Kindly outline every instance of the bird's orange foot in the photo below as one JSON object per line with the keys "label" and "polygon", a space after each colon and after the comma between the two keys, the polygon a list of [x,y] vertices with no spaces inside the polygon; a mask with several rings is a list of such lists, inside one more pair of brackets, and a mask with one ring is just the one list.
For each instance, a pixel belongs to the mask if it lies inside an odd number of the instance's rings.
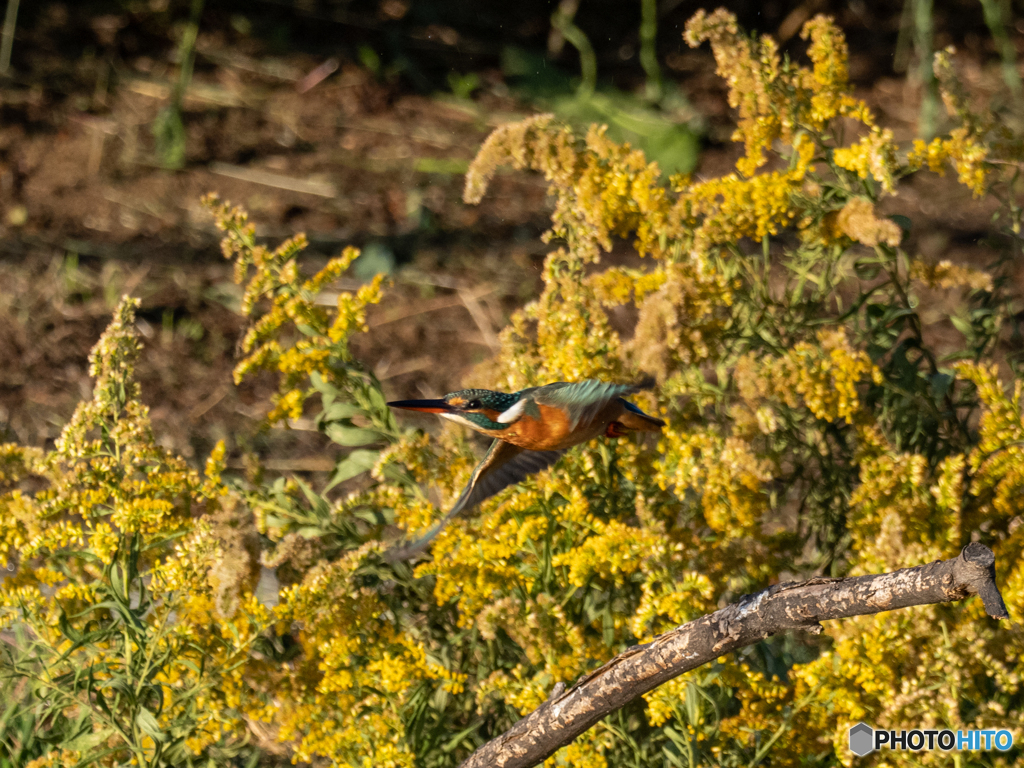
{"label": "bird's orange foot", "polygon": [[605,436],[611,438],[616,438],[624,436],[629,432],[625,429],[624,425],[616,421],[611,421],[606,428]]}

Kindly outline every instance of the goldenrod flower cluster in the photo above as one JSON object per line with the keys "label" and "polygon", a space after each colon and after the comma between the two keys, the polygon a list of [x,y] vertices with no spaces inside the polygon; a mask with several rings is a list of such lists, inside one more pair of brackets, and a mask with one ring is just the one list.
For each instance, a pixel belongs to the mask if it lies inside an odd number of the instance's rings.
{"label": "goldenrod flower cluster", "polygon": [[226,233],[222,246],[225,257],[234,261],[236,282],[247,282],[242,299],[242,313],[250,317],[258,316],[243,339],[240,347],[245,354],[234,371],[236,384],[253,371],[270,370],[280,374],[280,386],[267,420],[271,423],[301,417],[305,401],[313,392],[312,387],[304,386],[312,373],[318,372],[330,383],[340,383],[343,366],[352,362],[346,341],[353,332],[365,330],[365,310],[368,305],[380,302],[385,275],[379,275],[354,293],[338,292],[333,315],[316,300],[360,255],[357,249],[349,248],[308,279],[301,281],[298,257],[307,244],[303,235],[289,239],[272,251],[256,242],[254,226],[249,223],[245,213],[224,203],[212,195],[203,200],[215,215],[217,226]]}
{"label": "goldenrod flower cluster", "polygon": [[[14,573],[0,584],[0,625],[26,632],[29,639],[13,657],[17,673],[32,671],[30,691],[54,711],[51,722],[56,729],[75,712],[89,711],[92,737],[74,749],[57,749],[35,760],[37,765],[149,764],[185,759],[181,749],[197,753],[241,726],[247,688],[235,671],[271,618],[268,611],[252,599],[251,584],[233,584],[239,609],[230,616],[215,614],[215,573],[239,566],[236,559],[225,561],[225,548],[197,510],[216,516],[225,489],[216,478],[203,479],[180,458],[156,444],[132,372],[140,349],[133,316],[137,301],[125,299],[89,359],[96,382],[92,399],[81,404],[49,454],[3,446],[4,481],[0,498],[0,528],[5,564],[17,565]],[[31,493],[16,486],[29,479],[44,489]],[[130,698],[119,691],[136,691]]]}
{"label": "goldenrod flower cluster", "polygon": [[929,287],[938,289],[967,288],[973,290],[992,291],[994,286],[991,274],[986,272],[961,265],[954,264],[948,260],[943,260],[937,263],[929,263],[918,258],[911,262],[909,271],[911,276]]}
{"label": "goldenrod flower cluster", "polygon": [[[477,201],[500,164],[543,171],[555,203],[555,236],[566,242],[548,258],[543,295],[511,322],[497,385],[510,388],[560,378],[652,372],[670,423],[650,464],[651,445],[587,445],[575,459],[484,505],[476,518],[444,533],[420,573],[436,576],[438,605],[456,601],[460,623],[496,640],[504,634],[526,654],[513,673],[494,672],[483,690],[524,710],[542,702],[545,687],[611,655],[619,648],[712,609],[717,600],[763,584],[799,558],[808,535],[825,551],[847,536],[843,568],[854,573],[889,570],[956,554],[968,532],[964,494],[986,494],[1008,514],[1014,450],[991,476],[1001,478],[1000,490],[965,479],[972,466],[962,449],[938,457],[900,446],[900,408],[932,408],[950,374],[921,366],[922,406],[910,406],[897,378],[895,336],[880,348],[879,304],[845,325],[834,318],[853,264],[879,264],[889,299],[911,310],[914,284],[990,290],[991,277],[964,267],[926,264],[899,254],[903,233],[898,223],[877,213],[880,198],[895,194],[898,179],[921,168],[920,148],[907,155],[848,88],[843,35],[823,16],[807,23],[811,70],[781,59],[774,41],[743,36],[729,13],[698,14],[687,27],[688,43],[710,42],[741,119],[736,137],[747,147],[734,175],[698,182],[676,178],[668,190],[637,192],[657,171],[643,172],[636,156],[599,152],[593,131],[582,144],[547,116],[498,130],[484,147],[467,180],[467,200]],[[1011,651],[985,652],[923,641],[941,608],[920,619],[899,615],[850,622],[835,651],[794,669],[788,686],[745,664],[724,660],[719,677],[740,703],[741,713],[721,723],[716,745],[705,744],[716,727],[693,714],[693,701],[712,696],[685,677],[646,696],[648,722],[676,729],[698,753],[721,756],[777,732],[773,762],[834,748],[838,755],[850,721],[924,722],[928,695],[915,695],[907,679],[929,686],[931,656],[999,672],[1009,682]],[[947,100],[953,117],[964,123],[931,151],[932,171],[949,162],[976,195],[992,177],[991,134],[955,100]],[[649,270],[614,267],[588,275],[582,267],[610,249],[609,237],[634,235],[636,249],[657,259]],[[602,310],[632,304],[640,316],[631,339],[620,338]],[[638,227],[620,190],[628,190],[659,233],[657,240]],[[801,249],[771,258],[771,239],[787,230],[797,234]],[[554,568],[563,598],[548,609],[543,574]],[[946,623],[970,634],[978,608],[970,606]],[[837,118],[861,124],[850,144],[837,144]],[[1015,595],[1021,577],[1012,572],[1005,583]],[[747,240],[761,241],[763,254],[747,251]],[[621,742],[591,753],[606,758]],[[762,169],[774,155],[784,168]],[[602,616],[602,599],[617,607]],[[974,516],[976,526],[996,512]]]}

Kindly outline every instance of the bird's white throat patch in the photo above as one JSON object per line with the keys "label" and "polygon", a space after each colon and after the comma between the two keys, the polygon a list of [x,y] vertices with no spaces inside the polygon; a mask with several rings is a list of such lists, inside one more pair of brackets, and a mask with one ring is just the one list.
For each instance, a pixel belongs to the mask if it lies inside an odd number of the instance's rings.
{"label": "bird's white throat patch", "polygon": [[524,413],[526,405],[526,398],[521,398],[509,408],[503,412],[497,417],[497,421],[504,424],[509,424],[519,419]]}
{"label": "bird's white throat patch", "polygon": [[451,420],[473,429],[480,429],[479,425],[476,424],[458,413],[447,412],[439,414],[443,418]]}

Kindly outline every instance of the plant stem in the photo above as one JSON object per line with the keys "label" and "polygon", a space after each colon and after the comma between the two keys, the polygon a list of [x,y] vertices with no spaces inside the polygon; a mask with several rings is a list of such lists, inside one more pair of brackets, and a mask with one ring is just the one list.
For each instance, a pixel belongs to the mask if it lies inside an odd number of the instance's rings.
{"label": "plant stem", "polygon": [[642,17],[640,29],[640,47],[639,60],[647,76],[646,93],[646,98],[654,102],[659,101],[663,94],[663,87],[661,75],[656,53],[657,19],[658,5],[657,0],[641,0],[641,9]]}
{"label": "plant stem", "polygon": [[894,55],[893,68],[896,73],[903,73],[907,71],[912,49],[911,36],[914,19],[914,12],[915,0],[905,0],[902,11],[899,31]]}
{"label": "plant stem", "polygon": [[177,109],[181,108],[184,94],[191,80],[195,57],[195,46],[198,34],[199,23],[204,5],[205,0],[192,0],[190,17],[182,38],[179,49],[181,60],[181,67],[178,80],[172,93],[172,105]]}
{"label": "plant stem", "polygon": [[581,82],[577,90],[577,95],[582,99],[589,99],[593,94],[596,88],[597,67],[596,56],[593,48],[585,34],[573,21],[578,5],[578,0],[563,0],[551,16],[551,24],[577,49],[580,58],[581,74]]}
{"label": "plant stem", "polygon": [[1015,99],[1019,99],[1022,92],[1022,83],[1017,69],[1015,49],[1006,32],[1004,21],[1007,17],[1005,3],[1000,0],[981,0],[985,22],[991,33],[1001,57],[1003,78]]}
{"label": "plant stem", "polygon": [[938,112],[937,83],[933,68],[933,0],[914,0],[915,42],[919,59],[918,64],[918,73],[921,80],[923,90],[919,126],[919,135],[925,139],[930,139],[935,135]]}
{"label": "plant stem", "polygon": [[180,169],[185,165],[186,132],[181,116],[181,109],[185,93],[191,81],[195,56],[195,48],[204,0],[192,0],[189,20],[186,26],[179,46],[180,70],[178,79],[173,87],[169,104],[160,112],[153,124],[152,128],[156,142],[156,153],[162,166],[168,169]]}
{"label": "plant stem", "polygon": [[8,0],[2,32],[0,32],[0,75],[6,75],[9,71],[18,11],[20,0]]}

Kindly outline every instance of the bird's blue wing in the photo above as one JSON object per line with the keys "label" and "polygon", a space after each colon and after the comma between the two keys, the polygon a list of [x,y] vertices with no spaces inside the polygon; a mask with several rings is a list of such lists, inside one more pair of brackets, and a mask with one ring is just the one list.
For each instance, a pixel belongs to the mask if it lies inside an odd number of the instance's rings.
{"label": "bird's blue wing", "polygon": [[492,444],[487,454],[476,468],[467,486],[447,516],[452,517],[467,509],[472,508],[510,485],[518,483],[530,475],[541,471],[551,466],[564,454],[565,450],[547,451],[529,451],[497,438]]}
{"label": "bird's blue wing", "polygon": [[635,393],[650,386],[648,383],[636,384],[614,384],[591,379],[576,383],[560,382],[535,389],[529,394],[538,404],[561,408],[568,413],[571,430],[581,423],[589,423],[610,402],[617,398]]}

